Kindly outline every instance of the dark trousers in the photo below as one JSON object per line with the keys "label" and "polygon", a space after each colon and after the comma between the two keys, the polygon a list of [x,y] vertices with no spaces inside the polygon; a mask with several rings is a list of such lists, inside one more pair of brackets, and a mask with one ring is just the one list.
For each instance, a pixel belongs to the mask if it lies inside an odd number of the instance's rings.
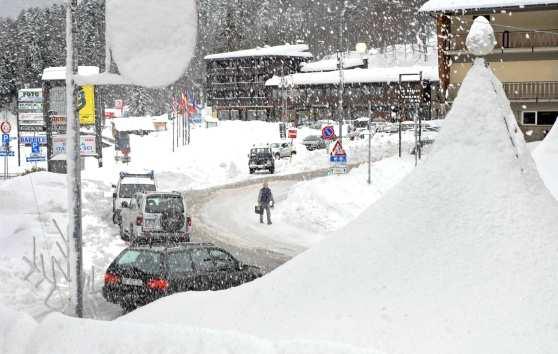
{"label": "dark trousers", "polygon": [[267,223],[270,224],[271,222],[270,208],[269,204],[263,204],[261,205],[262,211],[260,214],[260,222],[263,223],[263,211],[265,210],[267,218]]}

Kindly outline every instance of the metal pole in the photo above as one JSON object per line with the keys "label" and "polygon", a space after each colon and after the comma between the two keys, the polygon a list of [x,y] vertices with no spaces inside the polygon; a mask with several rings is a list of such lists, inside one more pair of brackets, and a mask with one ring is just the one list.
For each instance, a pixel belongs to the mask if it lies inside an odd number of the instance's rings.
{"label": "metal pole", "polygon": [[75,305],[75,315],[83,318],[83,257],[82,253],[81,194],[81,162],[79,146],[80,134],[79,117],[76,113],[74,105],[76,89],[74,83],[73,76],[77,71],[77,52],[74,47],[74,40],[77,36],[77,25],[76,20],[77,0],[67,0],[66,9],[66,101],[67,135],[66,149],[67,161],[68,205],[68,221],[67,234],[69,235],[71,260],[70,264],[72,277],[70,284],[72,305]]}
{"label": "metal pole", "polygon": [[172,152],[175,152],[175,119],[176,119],[175,117],[172,121]]}
{"label": "metal pole", "polygon": [[371,107],[371,103],[369,100],[368,105],[368,111],[369,115],[368,126],[368,183],[370,186],[371,182],[371,158],[372,160],[371,153],[371,141],[372,137],[371,124],[372,118],[371,111],[372,111]]}
{"label": "metal pole", "polygon": [[346,1],[342,0],[342,8],[340,12],[339,31],[339,49],[338,58],[339,80],[339,99],[338,103],[339,117],[339,140],[342,144],[342,140],[343,132],[342,134],[343,120],[343,101],[344,87],[343,64],[343,48],[344,42],[343,38],[344,24],[344,20],[346,5]]}

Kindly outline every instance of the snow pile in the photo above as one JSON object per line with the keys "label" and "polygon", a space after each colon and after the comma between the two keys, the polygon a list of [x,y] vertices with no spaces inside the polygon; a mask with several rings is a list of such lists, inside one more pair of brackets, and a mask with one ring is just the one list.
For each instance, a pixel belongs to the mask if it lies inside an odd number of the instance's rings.
{"label": "snow pile", "polygon": [[[43,302],[50,289],[50,284],[45,282],[35,287],[40,278],[36,273],[27,282],[23,278],[30,269],[21,257],[33,258],[33,236],[37,240],[37,258],[40,252],[45,255],[46,271],[50,272],[50,260],[53,255],[63,264],[63,259],[55,243],[63,243],[52,220],[56,220],[64,232],[67,221],[66,175],[39,172],[12,179],[0,184],[0,229],[0,278],[2,282],[0,289],[0,303],[25,312],[36,318],[42,317],[47,310]],[[111,190],[109,181],[84,181],[83,180],[83,212],[84,268],[88,274],[93,265],[97,273],[96,290],[100,287],[102,280],[99,276],[126,244],[117,236],[118,230],[111,222],[111,197],[105,197],[106,192]],[[56,306],[63,305],[62,299],[56,293],[49,305]],[[88,315],[94,315],[100,318],[112,318],[114,314],[92,313],[86,308]],[[94,294],[91,300],[100,301],[100,294]]]}
{"label": "snow pile", "polygon": [[524,143],[513,148],[504,120],[494,118],[513,114],[508,104],[502,105],[503,96],[493,87],[501,84],[482,62],[473,67],[466,78],[429,159],[364,213],[356,221],[336,234],[344,236],[326,240],[261,279],[230,290],[206,294],[184,293],[161,299],[118,320],[123,323],[133,321],[190,324],[213,329],[232,329],[266,338],[326,340],[332,338],[355,346],[376,348],[385,353],[523,354],[528,353],[549,354],[558,352],[556,325],[558,321],[558,238],[558,204],[548,193],[539,177]]}
{"label": "snow pile", "polygon": [[156,1],[144,0],[112,0],[107,3],[107,23],[112,53],[120,73],[127,79],[135,84],[148,87],[157,87],[169,85],[176,81],[185,71],[194,53],[197,33],[197,17],[196,2],[192,0],[160,0]]}
{"label": "snow pile", "polygon": [[528,6],[541,5],[558,4],[558,0],[472,0],[430,0],[423,5],[420,9],[420,11],[427,12],[446,11],[465,10],[474,9],[522,7]]}
{"label": "snow pile", "polygon": [[558,119],[553,127],[542,142],[539,144],[533,152],[533,156],[537,164],[538,170],[548,189],[549,189],[556,199],[558,199]]}
{"label": "snow pile", "polygon": [[414,160],[392,157],[375,162],[372,166],[372,184],[368,185],[367,180],[368,166],[366,165],[351,170],[349,174],[340,176],[329,176],[299,183],[291,188],[286,199],[279,202],[276,208],[277,220],[279,225],[285,223],[298,226],[303,229],[308,229],[318,234],[314,241],[322,240],[326,236],[325,232],[335,231],[348,224],[367,208],[379,199],[390,189],[402,180],[414,167]]}
{"label": "snow pile", "polygon": [[496,43],[494,32],[492,27],[486,18],[482,16],[478,16],[474,21],[472,25],[469,33],[466,40],[466,44],[468,51],[472,54],[476,56],[484,56],[490,54],[494,48],[497,42]]}
{"label": "snow pile", "polygon": [[0,302],[0,353],[5,354],[25,354],[25,344],[28,340],[32,331],[34,330],[37,324],[31,317],[25,314],[17,312],[5,307]]}

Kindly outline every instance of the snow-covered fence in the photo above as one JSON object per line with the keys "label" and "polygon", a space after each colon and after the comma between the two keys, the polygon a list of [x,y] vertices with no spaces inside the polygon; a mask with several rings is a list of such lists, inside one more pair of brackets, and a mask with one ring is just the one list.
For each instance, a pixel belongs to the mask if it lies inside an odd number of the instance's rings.
{"label": "snow-covered fence", "polygon": [[[22,259],[29,265],[29,272],[24,276],[24,280],[34,283],[35,289],[38,288],[44,283],[50,284],[50,288],[44,299],[44,303],[49,311],[63,311],[70,306],[70,301],[69,286],[71,278],[70,267],[70,246],[69,239],[65,236],[57,222],[53,219],[53,223],[60,239],[55,244],[59,254],[58,257],[51,255],[49,256],[42,252],[38,252],[36,237],[33,238],[32,260],[25,256]],[[92,300],[91,296],[97,292],[95,288],[95,270],[93,265],[90,272],[91,273],[84,277],[84,290],[90,300]],[[88,301],[89,311],[94,315],[96,312],[96,303],[93,301]],[[57,294],[60,301],[57,305],[53,297]],[[34,282],[31,279],[33,275],[38,275],[38,279]]]}

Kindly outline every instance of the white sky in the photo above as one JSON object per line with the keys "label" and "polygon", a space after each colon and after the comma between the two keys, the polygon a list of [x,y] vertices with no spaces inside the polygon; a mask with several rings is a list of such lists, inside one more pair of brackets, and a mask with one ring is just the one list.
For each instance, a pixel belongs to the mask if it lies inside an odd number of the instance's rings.
{"label": "white sky", "polygon": [[47,6],[53,3],[61,3],[65,0],[0,0],[0,17],[16,17],[19,13],[23,9],[31,7],[43,6]]}

